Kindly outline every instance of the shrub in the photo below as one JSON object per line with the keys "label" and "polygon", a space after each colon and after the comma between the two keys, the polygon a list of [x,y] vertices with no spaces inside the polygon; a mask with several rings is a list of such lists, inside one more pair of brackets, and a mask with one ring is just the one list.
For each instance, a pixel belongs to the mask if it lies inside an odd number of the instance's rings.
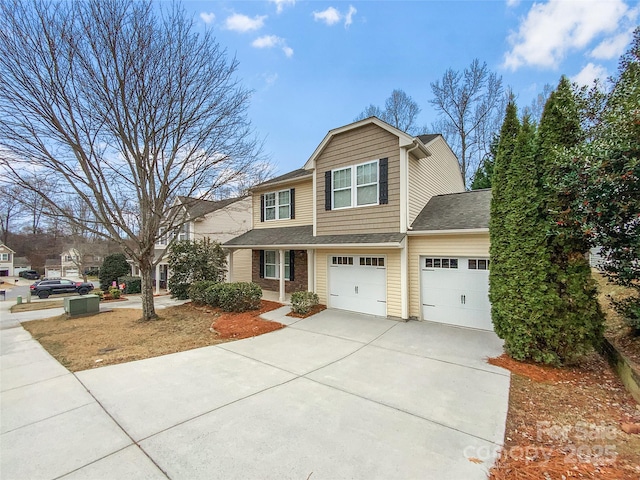
{"label": "shrub", "polygon": [[222,283],[216,283],[209,287],[204,293],[204,303],[210,306],[215,307],[219,307],[219,300],[220,292],[224,289],[226,284]]}
{"label": "shrub", "polygon": [[206,293],[209,288],[219,283],[214,281],[208,280],[203,280],[195,282],[189,286],[187,290],[188,296],[194,303],[203,304],[207,304],[206,297]]}
{"label": "shrub", "polygon": [[109,291],[110,294],[113,299],[119,299],[121,295],[121,293],[119,289],[117,288],[110,288]]}
{"label": "shrub", "polygon": [[238,282],[236,283],[221,283],[220,286],[213,287],[214,290],[219,289],[218,294],[218,304],[221,309],[228,312],[241,312],[259,309],[262,295],[261,289],[256,283]]}
{"label": "shrub", "polygon": [[102,290],[98,289],[94,289],[91,293],[97,295],[101,301],[104,297],[104,293]]}
{"label": "shrub", "polygon": [[181,300],[185,300],[189,298],[188,289],[189,291],[190,283],[182,283],[172,282],[170,278],[168,284],[170,291],[171,297]]}
{"label": "shrub", "polygon": [[117,282],[119,277],[124,276],[131,273],[131,267],[123,253],[109,255],[105,258],[100,269],[99,279],[101,288],[104,290],[111,288],[113,281]]}
{"label": "shrub", "polygon": [[623,316],[624,320],[632,329],[633,335],[640,336],[640,298],[632,296],[632,297],[617,301],[610,299],[617,312]]}
{"label": "shrub", "polygon": [[125,284],[125,288],[123,292],[125,294],[136,294],[141,293],[141,277],[123,276],[118,278],[118,283],[119,285],[123,283]]}
{"label": "shrub", "polygon": [[294,292],[291,296],[291,307],[293,312],[297,314],[305,315],[315,306],[319,304],[319,297],[315,292],[303,291],[298,292]]}

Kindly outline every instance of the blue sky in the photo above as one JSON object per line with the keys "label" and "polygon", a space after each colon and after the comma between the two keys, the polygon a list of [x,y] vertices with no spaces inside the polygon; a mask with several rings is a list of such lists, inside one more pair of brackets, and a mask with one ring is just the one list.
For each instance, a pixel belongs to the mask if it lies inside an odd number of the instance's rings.
{"label": "blue sky", "polygon": [[219,43],[240,61],[238,76],[246,87],[254,90],[249,114],[258,135],[265,140],[265,152],[276,166],[276,174],[302,167],[329,130],[350,123],[369,104],[382,105],[393,89],[402,89],[420,105],[419,125],[425,125],[425,134],[437,116],[429,102],[432,97],[430,83],[440,78],[447,68],[462,70],[476,57],[503,77],[503,83],[515,92],[520,108],[527,106],[548,82],[555,86],[563,73],[579,83],[588,83],[597,77],[604,78],[616,72],[618,59],[628,46],[632,31],[640,19],[640,2],[625,0],[548,0],[535,3],[516,0],[452,1],[304,1],[296,0],[232,1],[186,1],[182,2],[188,14],[193,14],[199,29],[212,29]]}

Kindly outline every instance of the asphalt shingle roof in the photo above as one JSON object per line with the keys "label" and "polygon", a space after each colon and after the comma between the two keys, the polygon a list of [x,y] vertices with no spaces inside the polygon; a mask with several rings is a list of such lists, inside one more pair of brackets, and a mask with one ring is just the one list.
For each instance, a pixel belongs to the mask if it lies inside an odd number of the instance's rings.
{"label": "asphalt shingle roof", "polygon": [[312,170],[307,170],[301,168],[284,174],[254,186],[252,189],[261,188],[266,187],[272,184],[278,183],[283,181],[295,179],[300,177],[311,176],[313,172]]}
{"label": "asphalt shingle roof", "polygon": [[412,224],[412,231],[427,231],[489,228],[489,222],[491,195],[491,189],[477,190],[436,196],[432,197]]}
{"label": "asphalt shingle roof", "polygon": [[181,203],[187,210],[189,217],[193,219],[198,218],[227,206],[243,199],[247,197],[238,197],[216,201],[180,196],[179,199]]}
{"label": "asphalt shingle roof", "polygon": [[331,235],[313,236],[313,226],[304,226],[277,228],[254,229],[239,236],[225,243],[224,246],[232,247],[235,246],[274,246],[283,245],[287,246],[304,245],[360,244],[399,243],[404,238],[404,234],[398,233],[357,234],[339,235]]}
{"label": "asphalt shingle roof", "polygon": [[425,134],[423,135],[418,135],[417,137],[422,143],[426,145],[432,141],[439,136],[441,135],[439,134]]}

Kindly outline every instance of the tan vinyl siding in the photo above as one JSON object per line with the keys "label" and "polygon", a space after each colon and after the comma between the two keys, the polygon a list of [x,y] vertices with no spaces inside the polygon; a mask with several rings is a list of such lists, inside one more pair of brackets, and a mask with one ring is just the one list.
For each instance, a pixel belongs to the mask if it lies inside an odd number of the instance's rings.
{"label": "tan vinyl siding", "polygon": [[251,198],[248,197],[231,204],[217,211],[207,214],[203,220],[191,222],[191,226],[190,239],[197,240],[207,237],[216,242],[223,243],[244,233],[251,229]]}
{"label": "tan vinyl siding", "polygon": [[316,291],[322,304],[327,305],[328,299],[327,289],[328,285],[327,273],[329,257],[335,255],[385,255],[387,265],[386,269],[387,281],[386,289],[387,301],[387,316],[400,318],[402,316],[400,278],[401,267],[400,262],[401,254],[399,249],[337,249],[333,250],[316,250]]}
{"label": "tan vinyl siding", "polygon": [[460,192],[465,191],[457,160],[455,156],[447,146],[442,137],[438,137],[427,146],[432,155],[426,158],[417,159],[411,155],[409,162],[409,226],[413,222],[432,196],[443,194]]}
{"label": "tan vinyl siding", "polygon": [[[400,228],[400,189],[399,140],[397,136],[373,124],[369,124],[362,127],[339,134],[333,137],[316,160],[316,169],[317,235],[398,232]],[[380,159],[388,157],[388,204],[349,208],[329,211],[325,211],[325,172],[340,168]]]}
{"label": "tan vinyl siding", "polygon": [[241,249],[233,251],[233,282],[252,282],[252,251],[248,249]]}
{"label": "tan vinyl siding", "polygon": [[409,316],[421,318],[420,291],[420,256],[435,255],[433,256],[484,257],[489,257],[489,237],[488,233],[451,235],[409,236],[408,241],[409,254],[408,258],[409,280]]}
{"label": "tan vinyl siding", "polygon": [[[253,201],[253,229],[265,228],[288,227],[310,225],[313,223],[313,183],[311,178],[301,182],[288,184],[261,190],[254,191],[252,195]],[[261,195],[265,193],[276,192],[292,188],[295,188],[295,219],[272,220],[261,222]]]}

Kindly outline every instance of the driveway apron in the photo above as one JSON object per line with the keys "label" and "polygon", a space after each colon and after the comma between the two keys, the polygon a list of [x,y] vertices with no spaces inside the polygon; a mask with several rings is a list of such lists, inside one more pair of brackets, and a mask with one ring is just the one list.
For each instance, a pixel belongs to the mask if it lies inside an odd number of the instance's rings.
{"label": "driveway apron", "polygon": [[[287,328],[254,338],[144,360],[71,374],[47,354],[21,327],[2,330],[2,478],[28,478],[315,479],[485,479],[503,439],[508,402],[509,372],[486,363],[486,357],[501,354],[501,342],[491,333],[420,322],[401,323],[376,317],[329,310],[303,320],[286,319]],[[282,308],[272,319],[287,313]]]}

